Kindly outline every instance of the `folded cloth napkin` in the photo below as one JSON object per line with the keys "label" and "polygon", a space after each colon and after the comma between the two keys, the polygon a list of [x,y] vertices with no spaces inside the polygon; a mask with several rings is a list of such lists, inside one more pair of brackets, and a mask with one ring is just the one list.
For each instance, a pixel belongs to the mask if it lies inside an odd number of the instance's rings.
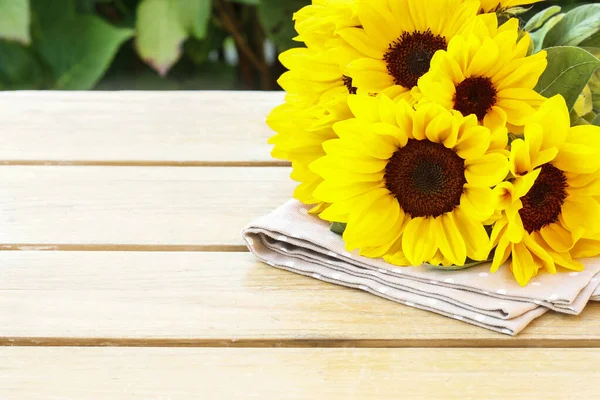
{"label": "folded cloth napkin", "polygon": [[590,299],[600,300],[600,258],[582,260],[586,267],[583,272],[565,272],[554,275],[542,274],[536,277],[525,287],[519,286],[506,266],[494,274],[489,273],[490,265],[484,264],[463,270],[447,271],[424,266],[412,267],[398,267],[387,263],[381,259],[370,259],[346,251],[342,237],[330,231],[328,223],[308,213],[309,207],[295,200],[291,200],[272,212],[255,220],[243,232],[243,236],[251,252],[268,265],[336,284],[364,290],[376,295],[410,306],[434,312],[479,326],[510,335],[515,335],[523,329],[534,319],[542,315],[549,309],[562,313],[578,315]]}
{"label": "folded cloth napkin", "polygon": [[255,220],[242,233],[249,248],[259,259],[272,266],[328,282],[360,289],[409,306],[431,311],[479,326],[510,335],[515,335],[534,319],[545,313],[548,309],[563,313],[576,315],[581,312],[589,300],[600,300],[600,258],[582,260],[586,267],[583,272],[565,272],[554,275],[540,274],[525,287],[521,287],[514,279],[509,269],[504,267],[494,274],[489,273],[490,263],[462,270],[446,271],[425,266],[411,267],[398,267],[387,263],[381,259],[366,258],[346,251],[341,236],[330,231],[328,223],[308,213],[309,207],[295,200],[291,200],[273,212]]}

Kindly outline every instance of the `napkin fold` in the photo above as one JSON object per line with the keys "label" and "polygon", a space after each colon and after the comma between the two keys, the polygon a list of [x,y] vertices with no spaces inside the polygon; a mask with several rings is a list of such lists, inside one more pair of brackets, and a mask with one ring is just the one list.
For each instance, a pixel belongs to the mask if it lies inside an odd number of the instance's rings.
{"label": "napkin fold", "polygon": [[272,212],[253,221],[242,233],[251,252],[259,259],[269,265],[324,281],[363,290],[384,298],[413,307],[423,309],[509,335],[516,335],[532,321],[549,310],[578,316],[589,300],[600,300],[600,257],[582,260],[586,268],[581,272],[562,272],[555,275],[541,274],[536,277],[524,288],[515,281],[508,267],[503,267],[497,272],[491,275],[489,263],[457,271],[445,271],[424,266],[412,267],[398,267],[387,263],[381,259],[370,259],[346,251],[341,236],[331,232],[329,224],[308,213],[309,207],[295,200],[291,200]]}

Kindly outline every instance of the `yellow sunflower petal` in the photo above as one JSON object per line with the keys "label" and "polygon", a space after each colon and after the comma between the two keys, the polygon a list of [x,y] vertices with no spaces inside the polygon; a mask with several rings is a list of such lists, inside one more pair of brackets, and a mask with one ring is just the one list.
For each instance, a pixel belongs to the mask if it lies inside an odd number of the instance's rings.
{"label": "yellow sunflower petal", "polygon": [[595,256],[600,255],[600,240],[586,239],[581,239],[576,243],[571,252],[573,258],[586,258]]}
{"label": "yellow sunflower petal", "polygon": [[482,261],[487,259],[491,248],[489,245],[489,237],[483,225],[463,212],[459,208],[453,212],[456,225],[465,243],[467,250],[467,256],[473,260]]}
{"label": "yellow sunflower petal", "polygon": [[383,256],[383,259],[387,262],[394,265],[403,266],[408,266],[412,265],[402,250],[402,240],[397,240],[394,244],[389,250],[386,255]]}
{"label": "yellow sunflower petal", "polygon": [[560,223],[554,223],[546,226],[541,229],[540,233],[542,237],[549,247],[560,253],[567,252],[571,250],[575,244],[576,240],[573,236],[571,232],[563,227]]}
{"label": "yellow sunflower petal", "polygon": [[513,202],[520,198],[526,195],[533,186],[538,177],[541,172],[541,169],[537,169],[533,171],[517,178],[514,182],[514,191]]}
{"label": "yellow sunflower petal", "polygon": [[448,109],[452,109],[454,103],[453,100],[455,93],[455,87],[453,82],[448,79],[441,79],[438,81],[434,81],[430,79],[432,75],[426,74],[418,80],[418,87],[422,95],[426,101],[432,101]]}
{"label": "yellow sunflower petal", "polygon": [[525,235],[523,242],[527,247],[531,253],[534,260],[535,265],[539,267],[543,267],[548,273],[555,274],[556,270],[555,263],[553,258],[549,252],[549,250],[540,245],[538,241],[534,240],[534,236],[529,235]]}
{"label": "yellow sunflower petal", "polygon": [[497,106],[502,108],[506,112],[507,116],[507,121],[513,125],[522,126],[526,124],[530,116],[534,113],[534,109],[530,105],[524,101],[518,100],[501,100],[496,103]]}
{"label": "yellow sunflower petal", "polygon": [[[440,79],[441,77],[445,77],[450,82],[457,84],[465,80],[465,73],[456,59],[447,51],[439,50],[441,51],[436,52],[431,61],[431,67],[430,72],[422,77],[421,78],[419,83],[424,82],[432,82],[434,78]],[[465,40],[460,36],[453,39],[450,43],[452,45]],[[448,88],[446,82],[442,79],[443,86],[453,93],[454,88]],[[427,94],[433,94],[432,90],[426,90]],[[422,87],[421,89],[423,92],[426,88]]]}
{"label": "yellow sunflower petal", "polygon": [[371,39],[363,29],[355,28],[345,28],[347,29],[342,29],[337,32],[349,45],[366,56],[376,59],[382,59],[387,49],[387,44],[377,43]]}
{"label": "yellow sunflower petal", "polygon": [[491,133],[490,150],[496,150],[504,149],[507,147],[508,141],[507,117],[506,112],[499,107],[493,106],[491,110],[486,115],[483,121],[483,125],[489,129]]}
{"label": "yellow sunflower petal", "polygon": [[403,252],[412,265],[420,265],[433,257],[437,249],[436,242],[436,238],[437,230],[434,231],[430,218],[417,217],[410,220],[406,226],[402,238],[402,248]]}
{"label": "yellow sunflower petal", "polygon": [[353,114],[357,118],[365,121],[366,122],[380,122],[379,105],[378,100],[370,96],[364,95],[358,95],[356,96],[349,96],[347,101],[350,108]]}
{"label": "yellow sunflower petal", "polygon": [[464,265],[467,255],[467,248],[464,240],[460,232],[457,227],[452,213],[447,213],[433,220],[432,224],[437,224],[438,226],[437,230],[439,234],[438,239],[439,249],[445,258],[447,258],[453,265]]}
{"label": "yellow sunflower petal", "polygon": [[[372,258],[377,258],[388,255],[396,250],[392,250],[396,244],[400,242],[399,239],[403,231],[404,221],[398,220],[397,225],[392,228],[389,232],[396,232],[395,236],[390,234],[389,239],[384,245],[374,247],[364,246],[359,249],[359,255]],[[401,265],[409,265],[408,261],[406,261],[406,264]]]}
{"label": "yellow sunflower petal", "polygon": [[513,245],[512,257],[512,261],[511,265],[513,274],[518,283],[522,286],[526,286],[530,279],[537,274],[538,267],[535,263],[531,253],[524,243],[518,243]]}
{"label": "yellow sunflower petal", "polygon": [[441,143],[449,148],[453,148],[456,144],[458,137],[458,124],[456,119],[449,113],[443,113],[436,116],[427,126],[425,130],[425,134],[429,141],[436,143]]}
{"label": "yellow sunflower petal", "polygon": [[600,232],[600,205],[597,200],[591,197],[582,197],[569,196],[565,201],[562,207],[562,216],[564,220],[566,229],[575,230],[579,228],[584,228],[587,234],[592,234]]}
{"label": "yellow sunflower petal", "polygon": [[[356,248],[367,246],[371,247],[382,246],[392,241],[397,234],[391,229],[397,225],[399,217],[405,218],[399,207],[397,202],[386,189],[377,189],[372,191],[369,195],[357,200],[348,220],[348,224],[344,233],[344,240],[348,243],[360,243]],[[370,240],[361,240],[364,236]]]}
{"label": "yellow sunflower petal", "polygon": [[477,126],[472,128],[464,130],[460,135],[455,147],[454,147],[460,157],[464,159],[468,159],[479,158],[483,156],[490,146],[491,142],[491,136],[488,128],[481,126]]}
{"label": "yellow sunflower petal", "polygon": [[496,65],[499,54],[499,49],[497,45],[491,37],[486,37],[480,47],[476,50],[466,71],[466,76],[484,76]]}
{"label": "yellow sunflower petal", "polygon": [[525,174],[533,169],[530,156],[530,152],[526,142],[522,139],[516,139],[511,143],[510,164],[510,171],[513,175],[518,176]]}
{"label": "yellow sunflower petal", "polygon": [[352,198],[343,201],[339,201],[335,203],[330,205],[329,207],[319,214],[319,217],[324,220],[332,222],[348,223],[349,214],[350,210],[351,210],[356,199]]}
{"label": "yellow sunflower petal", "polygon": [[509,171],[509,165],[508,160],[504,155],[497,153],[489,153],[480,158],[468,160],[465,161],[465,175],[467,182],[474,185],[491,187],[501,182],[507,175]]}
{"label": "yellow sunflower petal", "polygon": [[523,223],[522,219],[519,213],[519,210],[522,209],[522,204],[520,200],[518,200],[511,204],[505,211],[508,222],[506,233],[507,238],[513,243],[517,243],[521,241],[526,234]]}
{"label": "yellow sunflower petal", "polygon": [[395,23],[395,19],[386,6],[387,1],[375,0],[368,2],[359,2],[358,9],[358,14],[362,25],[367,35],[376,43],[388,44],[397,39],[400,35],[400,31]]}
{"label": "yellow sunflower petal", "polygon": [[566,269],[576,271],[584,271],[584,265],[580,262],[576,260],[573,260],[572,256],[568,252],[564,253],[560,253],[552,251],[549,251],[549,253],[552,257],[556,265],[557,265]]}
{"label": "yellow sunflower petal", "polygon": [[490,271],[494,273],[507,261],[511,254],[513,249],[513,245],[506,236],[502,236],[500,239],[495,251]]}
{"label": "yellow sunflower petal", "polygon": [[561,146],[560,151],[553,163],[555,166],[563,171],[578,173],[591,173],[600,169],[600,128],[593,126],[577,126],[570,129],[568,140]]}
{"label": "yellow sunflower petal", "polygon": [[485,221],[494,213],[494,198],[493,191],[488,187],[484,187],[466,184],[463,189],[463,193],[460,200],[460,208],[468,215],[472,218],[478,221]]}
{"label": "yellow sunflower petal", "polygon": [[314,191],[314,196],[321,201],[331,203],[337,202],[349,199],[355,196],[362,195],[382,186],[382,183],[378,182],[360,182],[356,183],[340,182],[333,182],[328,180],[321,183]]}
{"label": "yellow sunflower petal", "polygon": [[378,93],[384,91],[385,89],[394,85],[394,79],[388,74],[387,69],[385,72],[375,69],[375,67],[371,65],[367,68],[365,68],[365,64],[379,64],[385,66],[382,62],[364,58],[353,62],[348,65],[348,74],[353,78],[353,85],[358,88],[358,93],[362,95],[368,95],[371,93]]}

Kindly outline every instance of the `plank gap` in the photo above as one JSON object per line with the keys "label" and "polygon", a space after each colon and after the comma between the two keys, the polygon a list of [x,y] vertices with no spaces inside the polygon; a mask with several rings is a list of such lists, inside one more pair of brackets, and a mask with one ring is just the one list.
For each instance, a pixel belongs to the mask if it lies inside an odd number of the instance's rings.
{"label": "plank gap", "polygon": [[241,245],[173,245],[169,244],[162,245],[158,244],[154,245],[148,244],[45,244],[0,244],[0,251],[78,251],[101,252],[113,251],[118,252],[229,252],[248,252],[247,246]]}
{"label": "plank gap", "polygon": [[71,160],[67,161],[53,160],[1,160],[0,165],[9,166],[88,166],[121,167],[290,167],[291,163],[279,160],[263,161],[162,161],[140,160]]}
{"label": "plank gap", "polygon": [[0,346],[25,347],[130,347],[199,348],[600,348],[600,340],[569,339],[537,339],[513,337],[506,336],[495,339],[468,338],[446,339],[359,339],[311,338],[292,339],[286,338],[230,339],[144,338],[84,338],[62,337],[0,337]]}

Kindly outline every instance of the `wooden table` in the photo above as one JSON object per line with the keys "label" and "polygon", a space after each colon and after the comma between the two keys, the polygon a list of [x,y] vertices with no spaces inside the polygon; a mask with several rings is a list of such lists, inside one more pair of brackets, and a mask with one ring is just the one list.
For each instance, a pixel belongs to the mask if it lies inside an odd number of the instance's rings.
{"label": "wooden table", "polygon": [[347,289],[278,270],[259,263],[246,251],[239,232],[251,220],[289,199],[293,189],[287,164],[270,159],[267,139],[271,134],[263,121],[269,110],[283,99],[281,93],[204,92],[36,93],[0,93],[0,346],[0,399],[415,399],[600,399],[600,304],[591,304],[579,318],[548,313],[514,338]]}

